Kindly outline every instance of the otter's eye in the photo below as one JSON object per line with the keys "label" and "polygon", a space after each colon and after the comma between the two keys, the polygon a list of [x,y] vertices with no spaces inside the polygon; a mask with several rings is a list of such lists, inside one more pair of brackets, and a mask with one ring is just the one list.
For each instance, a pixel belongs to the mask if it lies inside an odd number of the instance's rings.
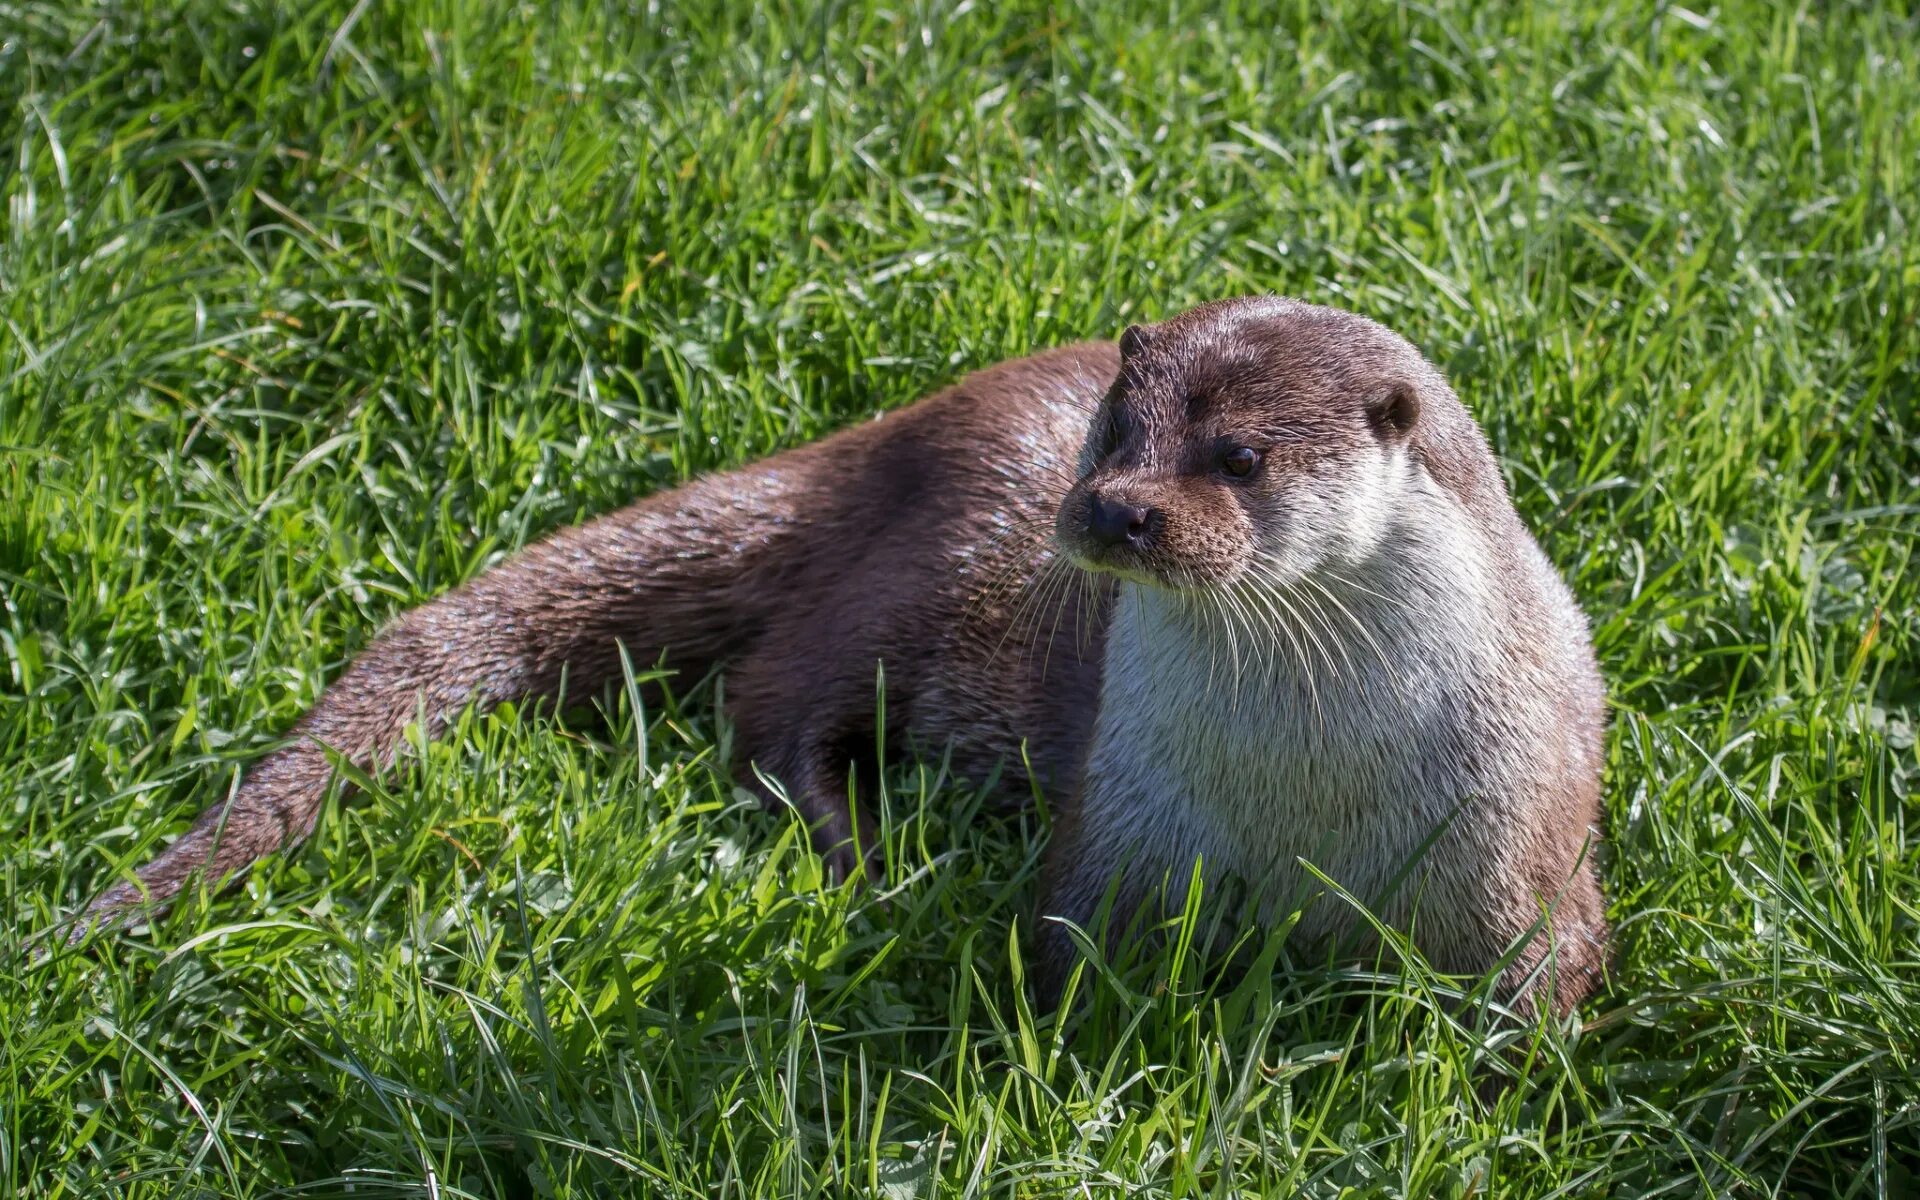
{"label": "otter's eye", "polygon": [[1103,451],[1101,456],[1105,457],[1115,453],[1127,439],[1131,432],[1131,419],[1123,409],[1116,405],[1110,408],[1106,425]]}
{"label": "otter's eye", "polygon": [[1259,452],[1250,447],[1238,446],[1227,450],[1221,460],[1221,467],[1228,475],[1241,478],[1249,476],[1259,464],[1261,457]]}

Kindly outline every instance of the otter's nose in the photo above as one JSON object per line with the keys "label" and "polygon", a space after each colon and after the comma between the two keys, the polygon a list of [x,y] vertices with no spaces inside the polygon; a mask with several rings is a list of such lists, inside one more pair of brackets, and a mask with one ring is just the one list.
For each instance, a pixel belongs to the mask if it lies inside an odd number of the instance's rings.
{"label": "otter's nose", "polygon": [[1137,543],[1144,537],[1157,514],[1156,510],[1143,506],[1111,500],[1097,494],[1090,498],[1088,533],[1091,539],[1104,546],[1117,546]]}

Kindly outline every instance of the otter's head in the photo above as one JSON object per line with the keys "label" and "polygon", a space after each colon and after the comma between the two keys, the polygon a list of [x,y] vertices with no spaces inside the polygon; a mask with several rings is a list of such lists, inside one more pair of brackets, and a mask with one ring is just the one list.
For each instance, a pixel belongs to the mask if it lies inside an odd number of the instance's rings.
{"label": "otter's head", "polygon": [[1058,544],[1078,566],[1170,589],[1201,589],[1257,580],[1287,583],[1324,565],[1362,560],[1386,532],[1410,478],[1413,446],[1425,423],[1459,406],[1442,379],[1411,345],[1381,326],[1349,313],[1276,298],[1247,298],[1210,303],[1155,326],[1130,326],[1120,338],[1122,369],[1097,411],[1081,454],[1077,479],[1055,519]]}

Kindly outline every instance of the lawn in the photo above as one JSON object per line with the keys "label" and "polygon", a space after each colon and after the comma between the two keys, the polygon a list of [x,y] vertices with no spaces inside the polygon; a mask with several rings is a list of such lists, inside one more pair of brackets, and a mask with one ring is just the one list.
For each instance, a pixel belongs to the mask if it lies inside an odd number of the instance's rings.
{"label": "lawn", "polygon": [[[1920,1189],[1920,254],[1920,20],[1892,5],[1670,3],[1194,6],[1162,15],[1094,2],[707,6],[233,0],[187,4],[0,1],[0,960],[0,1191],[20,1195],[997,1196],[1910,1196]],[[617,688],[586,711],[470,718],[411,769],[329,809],[311,843],[155,923],[75,953],[50,938],[61,918],[216,801],[384,622],[550,529],[906,403],[974,367],[1252,290],[1354,307],[1403,331],[1449,373],[1495,443],[1519,507],[1590,612],[1612,699],[1605,873],[1620,945],[1611,987],[1565,1026],[1494,1037],[1417,961],[1344,968],[1256,939],[1224,973],[1179,950],[1081,985],[1095,1002],[1068,1038],[1027,1009],[1016,950],[1049,826],[1044,810],[995,817],[935,760],[892,764],[887,885],[830,887],[791,819],[753,809],[727,783],[713,681],[681,680],[665,705]]]}

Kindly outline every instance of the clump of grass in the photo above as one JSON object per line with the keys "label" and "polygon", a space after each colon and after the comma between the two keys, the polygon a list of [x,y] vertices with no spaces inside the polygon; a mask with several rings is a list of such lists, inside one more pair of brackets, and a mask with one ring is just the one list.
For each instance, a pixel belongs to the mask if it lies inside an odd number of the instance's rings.
{"label": "clump of grass", "polygon": [[[0,1182],[17,1194],[860,1195],[1906,1195],[1920,1172],[1920,807],[1916,807],[1920,497],[1915,18],[1882,5],[1318,5],[1159,16],[1108,3],[729,9],[241,2],[223,5],[0,4],[0,194],[0,895]],[[827,887],[793,824],[744,806],[715,767],[725,735],[703,686],[655,711],[616,691],[587,719],[511,711],[465,725],[371,795],[329,811],[314,842],[98,954],[25,955],[75,905],[221,793],[380,623],[551,527],[904,403],[972,367],[1230,292],[1276,290],[1358,308],[1405,331],[1449,372],[1501,451],[1519,505],[1590,610],[1613,695],[1607,874],[1622,947],[1612,990],[1567,1027],[1493,1037],[1416,961],[1336,968],[1255,939],[1223,973],[1170,940],[1150,958],[1081,977],[1092,1007],[1069,1039],[1024,1008],[1017,959],[1045,814],[996,815],[936,762],[898,764],[888,778],[892,886],[879,894]]]}

